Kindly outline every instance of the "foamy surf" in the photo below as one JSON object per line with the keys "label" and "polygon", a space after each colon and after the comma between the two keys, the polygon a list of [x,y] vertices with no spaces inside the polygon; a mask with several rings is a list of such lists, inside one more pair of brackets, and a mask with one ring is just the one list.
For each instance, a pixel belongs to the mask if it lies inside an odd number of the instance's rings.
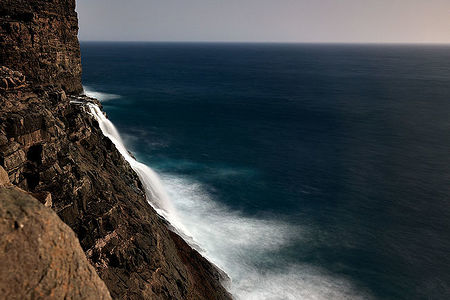
{"label": "foamy surf", "polygon": [[212,196],[201,183],[191,179],[169,174],[161,174],[161,180],[184,226],[189,229],[195,242],[201,246],[203,255],[226,272],[230,277],[232,281],[228,289],[236,299],[249,300],[260,300],[264,299],[277,300],[322,299],[371,299],[368,294],[359,290],[348,281],[330,274],[324,270],[309,265],[287,264],[283,262],[270,262],[277,264],[279,268],[268,270],[264,270],[259,266],[280,249],[290,245],[299,234],[299,227],[268,219],[259,219],[246,217],[238,212],[230,210],[214,201]]}
{"label": "foamy surf", "polygon": [[250,218],[217,204],[202,183],[191,179],[169,174],[162,174],[162,179],[148,166],[135,160],[127,150],[118,131],[95,104],[89,103],[88,106],[92,115],[96,118],[104,135],[108,137],[136,172],[141,180],[150,203],[160,215],[166,219],[192,244],[208,259],[226,272],[231,277],[231,284],[227,287],[236,299],[251,300],[263,299],[278,300],[317,299],[370,299],[369,295],[357,289],[348,281],[330,274],[319,268],[306,265],[285,265],[281,262],[276,270],[265,271],[258,267],[258,261],[287,246],[293,239],[293,231],[298,236],[298,228],[278,221]]}

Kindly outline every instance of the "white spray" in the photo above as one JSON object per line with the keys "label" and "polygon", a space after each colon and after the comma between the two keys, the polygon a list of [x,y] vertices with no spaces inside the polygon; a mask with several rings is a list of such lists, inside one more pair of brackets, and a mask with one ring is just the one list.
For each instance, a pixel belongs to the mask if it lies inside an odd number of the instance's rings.
{"label": "white spray", "polygon": [[150,204],[158,213],[169,221],[173,226],[184,234],[189,234],[182,224],[178,220],[177,214],[166,193],[157,174],[148,166],[135,160],[130,154],[126,148],[117,130],[111,121],[107,119],[98,106],[92,103],[88,103],[89,110],[99,123],[100,128],[105,136],[109,138],[113,142],[117,149],[138,175],[146,192],[147,199]]}

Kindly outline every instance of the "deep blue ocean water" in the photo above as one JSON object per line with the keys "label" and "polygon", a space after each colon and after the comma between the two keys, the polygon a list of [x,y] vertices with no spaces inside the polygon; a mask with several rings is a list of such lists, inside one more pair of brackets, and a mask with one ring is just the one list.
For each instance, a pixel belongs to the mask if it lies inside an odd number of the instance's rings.
{"label": "deep blue ocean water", "polygon": [[183,224],[205,255],[231,275],[233,282],[230,289],[238,299],[450,299],[450,46],[242,44],[151,43],[104,43],[84,42],[82,46],[83,80],[87,92],[100,98],[109,117],[119,130],[129,148],[137,158],[158,172]]}

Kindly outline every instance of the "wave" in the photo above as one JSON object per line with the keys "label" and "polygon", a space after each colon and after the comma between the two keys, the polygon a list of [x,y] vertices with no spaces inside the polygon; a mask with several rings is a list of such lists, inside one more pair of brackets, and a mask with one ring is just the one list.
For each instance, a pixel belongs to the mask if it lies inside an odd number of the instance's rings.
{"label": "wave", "polygon": [[104,93],[92,90],[91,88],[87,86],[83,86],[84,92],[85,95],[89,97],[97,99],[101,102],[106,102],[112,100],[121,98],[121,96],[116,94]]}
{"label": "wave", "polygon": [[149,202],[159,214],[166,218],[185,239],[203,255],[227,273],[231,279],[231,284],[227,287],[236,299],[255,300],[266,299],[277,300],[312,299],[371,299],[368,294],[358,289],[348,281],[330,274],[319,268],[307,265],[290,264],[280,261],[272,261],[278,267],[265,269],[261,265],[270,261],[276,251],[290,244],[300,232],[301,228],[270,219],[250,218],[217,203],[202,183],[190,178],[171,174],[161,174],[161,178],[149,167],[135,160],[127,150],[117,130],[96,105],[88,104],[91,113],[97,120],[103,133],[114,143],[119,151],[135,170],[142,182]]}
{"label": "wave", "polygon": [[[259,219],[247,217],[236,211],[232,211],[213,200],[213,196],[208,193],[206,187],[201,183],[189,178],[170,174],[161,174],[161,180],[177,212],[185,227],[189,229],[195,242],[201,247],[200,252],[211,261],[225,271],[231,278],[231,284],[228,288],[236,299],[249,300],[259,300],[263,299],[278,300],[321,299],[371,299],[367,293],[354,287],[349,281],[335,276],[319,268],[305,264],[290,264],[273,258],[277,251],[288,246],[302,235],[302,229],[306,235],[308,229],[295,226],[271,219]],[[260,265],[263,263],[279,266],[267,269]]]}

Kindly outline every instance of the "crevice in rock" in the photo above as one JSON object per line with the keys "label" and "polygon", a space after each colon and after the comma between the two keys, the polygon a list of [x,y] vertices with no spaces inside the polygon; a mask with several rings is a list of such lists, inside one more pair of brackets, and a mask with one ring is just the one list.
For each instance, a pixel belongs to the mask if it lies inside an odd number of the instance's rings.
{"label": "crevice in rock", "polygon": [[25,177],[28,188],[32,191],[36,188],[39,183],[40,179],[39,173],[35,172],[33,173],[24,173],[24,177]]}
{"label": "crevice in rock", "polygon": [[43,148],[42,144],[38,144],[30,147],[27,152],[27,159],[32,162],[38,164],[36,165],[41,165],[42,163],[42,152]]}

